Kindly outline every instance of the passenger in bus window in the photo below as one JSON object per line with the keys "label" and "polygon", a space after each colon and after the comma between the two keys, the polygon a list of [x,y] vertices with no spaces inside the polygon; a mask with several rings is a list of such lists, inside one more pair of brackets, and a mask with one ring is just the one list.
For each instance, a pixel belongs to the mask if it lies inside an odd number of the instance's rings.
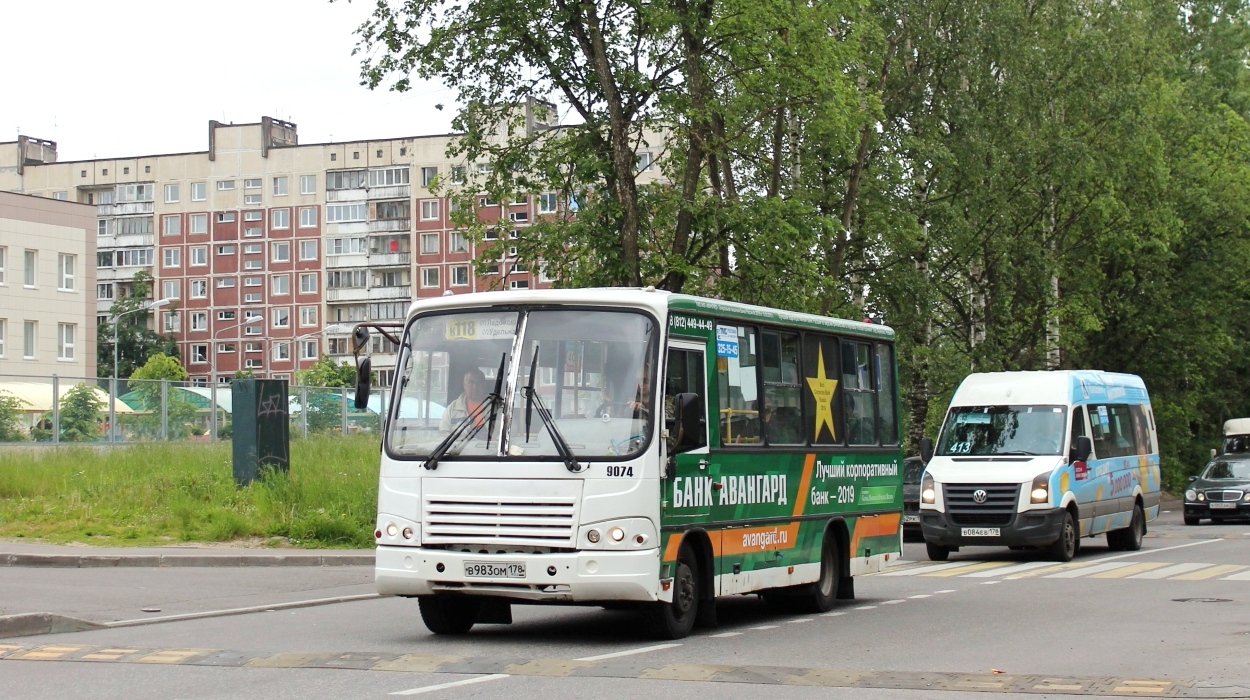
{"label": "passenger in bus window", "polygon": [[[442,416],[439,429],[445,432],[449,431],[469,414],[478,410],[486,394],[486,382],[484,374],[480,369],[474,368],[466,372],[462,380],[463,393],[448,405]],[[486,416],[482,415],[477,418],[479,423],[484,420]]]}

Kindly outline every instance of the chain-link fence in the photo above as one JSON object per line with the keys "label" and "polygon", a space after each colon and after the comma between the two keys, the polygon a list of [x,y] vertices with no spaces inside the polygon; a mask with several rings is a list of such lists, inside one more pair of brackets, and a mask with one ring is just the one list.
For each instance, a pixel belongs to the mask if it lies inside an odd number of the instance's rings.
{"label": "chain-link fence", "polygon": [[[119,380],[63,376],[0,375],[0,443],[132,443],[138,441],[210,441],[232,438],[233,393],[229,384],[207,386],[164,380]],[[381,412],[390,391],[374,388],[364,411],[354,408],[354,389],[339,387],[288,386],[288,412],[292,437],[302,437],[318,433],[339,433],[378,432]]]}

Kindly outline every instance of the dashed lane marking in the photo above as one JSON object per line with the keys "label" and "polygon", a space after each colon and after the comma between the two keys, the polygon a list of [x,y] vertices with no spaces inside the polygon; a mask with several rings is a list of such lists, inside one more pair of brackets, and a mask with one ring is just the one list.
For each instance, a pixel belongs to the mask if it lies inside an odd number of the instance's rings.
{"label": "dashed lane marking", "polygon": [[[949,673],[925,671],[878,671],[772,666],[744,666],[672,662],[660,657],[649,663],[620,657],[668,649],[677,644],[663,644],[579,659],[474,657],[439,655],[351,652],[281,652],[259,655],[216,649],[118,647],[86,645],[50,645],[36,646],[0,645],[0,661],[104,663],[164,663],[172,665],[247,668],[303,668],[432,673],[473,676],[443,683],[397,691],[391,695],[414,695],[513,677],[574,677],[659,679],[763,685],[797,685],[836,688],[862,688],[914,690],[954,690],[1024,694],[1051,693],[1112,697],[1210,697],[1212,688],[1193,680],[1119,677],[1050,677],[1039,674],[990,675],[983,673]],[[1219,695],[1224,698],[1250,698],[1250,684],[1220,686]]]}

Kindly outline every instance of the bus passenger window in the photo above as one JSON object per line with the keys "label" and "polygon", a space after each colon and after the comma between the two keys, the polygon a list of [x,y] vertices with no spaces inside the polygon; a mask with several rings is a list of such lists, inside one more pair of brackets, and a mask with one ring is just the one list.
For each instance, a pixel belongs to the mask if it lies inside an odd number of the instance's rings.
{"label": "bus passenger window", "polygon": [[759,393],[756,378],[756,357],[758,350],[757,331],[752,327],[723,325],[718,324],[716,329],[717,339],[717,353],[716,362],[719,393],[719,419],[721,444],[760,444]]}

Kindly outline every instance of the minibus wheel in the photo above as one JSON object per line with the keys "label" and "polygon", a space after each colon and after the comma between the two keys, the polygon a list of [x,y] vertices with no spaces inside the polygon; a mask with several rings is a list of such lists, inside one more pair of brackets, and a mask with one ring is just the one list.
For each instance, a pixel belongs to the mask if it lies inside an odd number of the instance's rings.
{"label": "minibus wheel", "polygon": [[945,561],[948,559],[951,549],[948,547],[930,542],[926,542],[927,554],[931,561]]}
{"label": "minibus wheel", "polygon": [[660,602],[648,604],[644,611],[645,618],[654,635],[662,639],[680,639],[689,635],[695,623],[699,606],[699,592],[698,567],[693,548],[687,543],[683,543],[679,550],[673,580],[673,594],[671,603]]}
{"label": "minibus wheel", "polygon": [[1072,560],[1076,554],[1079,544],[1077,525],[1071,511],[1064,511],[1064,518],[1059,537],[1051,546],[1049,552],[1052,559],[1059,562],[1067,562]]}
{"label": "minibus wheel", "polygon": [[476,623],[481,605],[479,600],[467,597],[438,595],[418,596],[418,603],[423,622],[432,633],[439,635],[459,635],[467,633]]}

